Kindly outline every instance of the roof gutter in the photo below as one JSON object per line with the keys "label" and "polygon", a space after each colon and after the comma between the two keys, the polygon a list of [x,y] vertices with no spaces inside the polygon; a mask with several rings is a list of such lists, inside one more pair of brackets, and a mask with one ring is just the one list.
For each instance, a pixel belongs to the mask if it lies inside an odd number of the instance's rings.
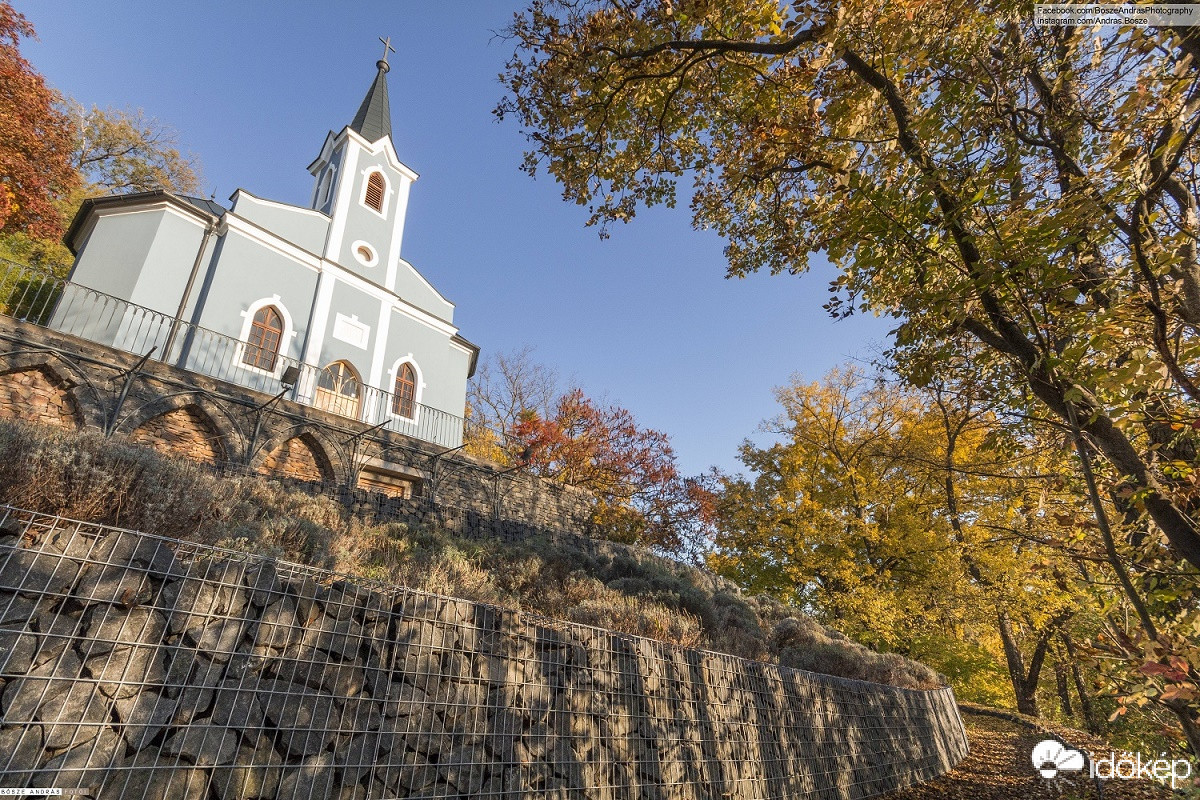
{"label": "roof gutter", "polygon": [[149,202],[161,200],[168,202],[174,207],[190,215],[206,221],[220,219],[215,215],[207,212],[163,189],[156,189],[147,191],[87,198],[83,202],[64,235],[62,240],[74,256],[78,255],[75,242],[85,226],[93,211],[99,208],[117,207],[143,205]]}
{"label": "roof gutter", "polygon": [[160,355],[160,360],[166,363],[169,358],[180,328],[202,263],[204,254],[213,234],[217,230],[218,219],[210,219],[207,223],[176,313],[166,340],[163,351]]}

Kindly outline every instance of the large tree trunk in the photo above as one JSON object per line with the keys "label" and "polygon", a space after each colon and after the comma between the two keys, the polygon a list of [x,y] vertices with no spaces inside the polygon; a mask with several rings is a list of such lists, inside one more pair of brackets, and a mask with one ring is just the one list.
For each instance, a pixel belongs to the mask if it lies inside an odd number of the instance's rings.
{"label": "large tree trunk", "polygon": [[1080,714],[1085,728],[1088,732],[1095,734],[1100,733],[1100,727],[1095,715],[1091,697],[1087,689],[1078,665],[1078,658],[1073,640],[1066,632],[1060,632],[1060,638],[1066,651],[1071,674],[1079,701]]}
{"label": "large tree trunk", "polygon": [[1011,682],[1012,682],[1018,711],[1029,716],[1038,716],[1036,693],[1042,669],[1051,639],[1071,614],[1065,612],[1048,621],[1043,629],[1037,633],[1037,640],[1027,668],[1009,617],[1006,610],[1001,609],[998,613],[998,626],[1004,649]]}
{"label": "large tree trunk", "polygon": [[1192,711],[1184,704],[1165,703],[1166,707],[1179,719],[1182,728],[1192,756],[1200,756],[1200,722]]}
{"label": "large tree trunk", "polygon": [[1031,716],[1038,716],[1036,698],[1036,675],[1032,683],[1032,689],[1028,679],[1023,657],[1021,652],[1009,617],[1006,611],[1000,610],[998,614],[998,626],[1004,649],[1009,673],[1014,692],[1018,712]]}
{"label": "large tree trunk", "polygon": [[1068,674],[1069,670],[1068,665],[1059,659],[1054,666],[1056,683],[1056,687],[1064,715],[1070,717],[1074,715],[1071,700],[1068,681]]}

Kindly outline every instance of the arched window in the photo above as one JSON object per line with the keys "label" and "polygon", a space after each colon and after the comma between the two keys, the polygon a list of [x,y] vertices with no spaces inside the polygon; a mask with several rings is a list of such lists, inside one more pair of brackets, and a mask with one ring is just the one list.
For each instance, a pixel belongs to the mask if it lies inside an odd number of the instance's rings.
{"label": "arched window", "polygon": [[242,357],[243,363],[256,368],[268,371],[274,371],[280,347],[284,326],[283,320],[278,310],[274,306],[266,305],[258,310],[253,318]]}
{"label": "arched window", "polygon": [[385,181],[381,173],[377,172],[372,172],[368,178],[364,196],[364,203],[378,212],[383,213],[386,186]]}
{"label": "arched window", "polygon": [[335,361],[323,369],[318,378],[315,396],[316,407],[344,416],[357,419],[359,415],[361,384],[358,374],[347,361]]}
{"label": "arched window", "polygon": [[330,197],[331,192],[334,169],[330,166],[325,172],[322,179],[317,206],[318,209],[326,205]]}
{"label": "arched window", "polygon": [[410,418],[414,416],[416,390],[416,375],[410,363],[403,363],[396,374],[392,407],[392,413],[399,416]]}

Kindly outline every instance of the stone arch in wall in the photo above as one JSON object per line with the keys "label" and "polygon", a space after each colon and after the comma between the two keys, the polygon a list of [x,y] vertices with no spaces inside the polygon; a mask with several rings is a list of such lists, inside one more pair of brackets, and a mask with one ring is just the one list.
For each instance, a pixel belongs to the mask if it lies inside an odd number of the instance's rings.
{"label": "stone arch in wall", "polygon": [[133,443],[146,445],[166,455],[182,457],[208,464],[217,464],[226,460],[226,443],[212,416],[195,403],[188,403],[169,409],[126,427],[131,428],[127,438]]}
{"label": "stone arch in wall", "polygon": [[[173,412],[192,409],[186,413],[209,440],[219,460],[226,460],[241,450],[245,439],[238,427],[237,421],[223,405],[213,401],[201,391],[185,391],[166,395],[151,394],[150,398],[139,404],[131,398],[125,405],[124,410],[114,429],[114,433],[122,434],[135,441],[144,441],[147,427],[158,417],[163,417]],[[181,420],[180,415],[171,419]]]}
{"label": "stone arch in wall", "polygon": [[76,430],[85,426],[85,420],[79,404],[71,392],[74,383],[63,378],[48,363],[30,367],[20,366],[14,367],[10,364],[0,367],[0,419],[19,420],[71,430]]}
{"label": "stone arch in wall", "polygon": [[336,471],[332,461],[327,454],[326,447],[310,429],[287,437],[276,437],[266,444],[254,461],[255,471],[261,474],[285,477],[309,482],[332,483],[336,481]]}
{"label": "stone arch in wall", "polygon": [[85,370],[61,353],[39,349],[0,353],[0,418],[33,421],[70,429],[90,427],[103,428],[105,417],[104,404]]}

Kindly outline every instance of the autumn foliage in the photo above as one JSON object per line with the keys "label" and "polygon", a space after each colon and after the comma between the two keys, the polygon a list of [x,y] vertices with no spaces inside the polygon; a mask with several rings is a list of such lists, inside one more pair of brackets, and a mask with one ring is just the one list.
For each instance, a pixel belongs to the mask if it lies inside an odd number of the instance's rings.
{"label": "autumn foliage", "polygon": [[[1022,437],[1058,436],[1078,471],[1057,476],[1090,524],[1071,526],[1069,537],[1043,530],[1041,539],[1081,554],[1072,567],[1106,580],[1082,579],[1089,591],[1108,582],[1092,636],[1108,687],[1127,708],[1155,710],[1200,755],[1200,599],[1196,591],[1200,549],[1200,307],[1200,29],[1188,26],[1046,26],[1036,24],[1028,3],[953,1],[935,4],[748,0],[532,0],[506,31],[517,47],[503,77],[509,91],[496,113],[517,118],[531,144],[523,168],[552,175],[602,230],[648,206],[689,200],[695,226],[724,236],[730,275],[797,273],[825,260],[840,271],[827,308],[838,317],[866,310],[898,319],[890,362],[916,388],[959,370],[1006,421],[1002,432],[1030,423]],[[834,513],[819,530],[810,514],[783,515],[778,530],[796,550],[763,561],[768,571],[793,562],[808,576],[832,571],[792,528],[827,537],[848,570],[861,549],[880,553],[873,535],[915,533],[891,521],[880,529]],[[844,510],[847,476],[835,473],[821,506]],[[1005,654],[1014,674],[1035,671],[1013,653]],[[855,592],[889,585],[853,577]],[[762,519],[749,519],[743,530],[763,535]],[[854,611],[865,622],[879,621],[870,608]],[[911,498],[898,494],[896,511],[906,511]],[[879,480],[881,493],[905,485]],[[1046,627],[1027,626],[1038,643]],[[868,475],[887,475],[873,459]]]}
{"label": "autumn foliage", "polygon": [[62,218],[53,201],[71,191],[79,181],[71,162],[73,140],[66,116],[56,108],[57,95],[21,55],[18,46],[21,38],[35,35],[32,25],[7,2],[0,2],[0,231],[5,233],[22,232],[32,236],[49,238],[61,234]]}
{"label": "autumn foliage", "polygon": [[509,432],[512,445],[532,473],[590,491],[598,500],[593,522],[608,538],[677,551],[685,545],[687,530],[696,517],[694,485],[679,474],[667,434],[639,426],[631,412],[619,406],[600,406],[576,388],[559,397],[548,419],[529,409],[521,414]]}

